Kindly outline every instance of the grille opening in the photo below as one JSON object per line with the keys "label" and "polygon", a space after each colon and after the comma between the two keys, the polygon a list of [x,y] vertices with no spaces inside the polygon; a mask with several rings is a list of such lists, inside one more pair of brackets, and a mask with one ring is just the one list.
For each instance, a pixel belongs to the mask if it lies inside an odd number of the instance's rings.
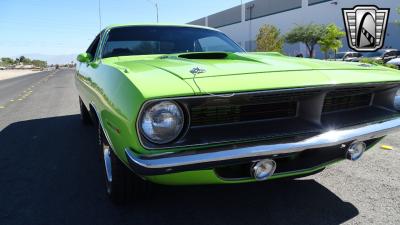
{"label": "grille opening", "polygon": [[323,113],[333,112],[337,111],[353,109],[355,108],[369,106],[371,102],[372,96],[371,92],[368,94],[355,95],[345,96],[331,96],[326,98],[324,104],[323,109]]}
{"label": "grille opening", "polygon": [[311,97],[321,93],[321,91],[319,90],[314,90],[316,91],[309,90],[311,91],[303,92],[283,93],[265,94],[259,95],[255,95],[250,97],[249,101],[257,103],[274,102],[283,102],[296,101],[300,99],[303,99]]}
{"label": "grille opening", "polygon": [[191,120],[191,127],[205,126],[210,125],[220,125],[243,122],[250,122],[254,121],[296,118],[300,100],[314,96],[321,91],[311,91],[305,92],[299,91],[297,92],[285,93],[283,92],[253,95],[241,97],[239,96],[228,99],[220,99],[213,101],[198,102],[190,105],[189,109]]}
{"label": "grille opening", "polygon": [[233,105],[211,106],[200,106],[191,108],[191,126],[199,126],[220,124],[240,122],[248,121],[263,120],[295,117],[297,113],[297,101],[291,101],[289,102],[280,102],[263,104],[253,105]]}
{"label": "grille opening", "polygon": [[346,127],[376,121],[389,119],[400,116],[397,112],[390,111],[379,107],[373,106],[368,107],[362,107],[355,109],[347,111],[342,111],[331,113],[324,114],[321,118],[321,121],[324,127],[327,127],[331,129]]}
{"label": "grille opening", "polygon": [[336,111],[349,110],[361,107],[365,107],[370,105],[373,97],[372,90],[373,92],[374,87],[359,87],[357,88],[341,88],[334,91],[330,92],[326,95],[323,107],[323,113],[336,112]]}

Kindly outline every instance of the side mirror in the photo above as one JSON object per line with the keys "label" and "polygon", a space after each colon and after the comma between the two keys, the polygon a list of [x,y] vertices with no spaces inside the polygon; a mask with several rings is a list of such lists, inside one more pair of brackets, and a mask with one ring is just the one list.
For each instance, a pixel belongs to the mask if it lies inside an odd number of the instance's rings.
{"label": "side mirror", "polygon": [[90,53],[82,53],[77,56],[77,61],[81,62],[82,63],[86,63],[91,61],[92,59],[92,57]]}

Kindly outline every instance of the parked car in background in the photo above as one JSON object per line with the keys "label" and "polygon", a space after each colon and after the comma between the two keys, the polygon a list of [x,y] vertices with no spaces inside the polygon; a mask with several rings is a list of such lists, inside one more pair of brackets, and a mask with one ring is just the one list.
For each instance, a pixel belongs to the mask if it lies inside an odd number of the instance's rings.
{"label": "parked car in background", "polygon": [[388,64],[397,66],[398,69],[400,69],[400,57],[398,58],[396,58],[389,61],[386,63]]}
{"label": "parked car in background", "polygon": [[113,201],[119,203],[128,200],[128,196],[140,196],[150,182],[167,185],[229,184],[260,181],[289,177],[295,178],[319,172],[329,165],[345,159],[356,160],[386,135],[400,129],[400,115],[395,96],[400,87],[400,71],[380,66],[290,57],[274,52],[247,53],[241,47],[220,31],[212,28],[187,25],[118,25],[108,27],[96,37],[86,52],[79,55],[76,78],[82,122],[86,124],[93,123],[97,129],[98,151],[102,159],[106,191]]}
{"label": "parked car in background", "polygon": [[0,70],[5,70],[7,68],[5,67],[1,67],[0,65]]}
{"label": "parked car in background", "polygon": [[[375,52],[367,52],[362,54],[364,55],[360,58],[358,59],[367,58],[375,60],[381,60],[385,63],[391,60],[400,56],[400,51],[396,49],[382,49]],[[355,62],[360,61],[358,60],[354,60]]]}
{"label": "parked car in background", "polygon": [[357,52],[338,52],[337,54],[336,52],[335,59],[333,60],[338,61],[347,61],[349,62],[354,61],[359,58],[362,57],[362,54]]}

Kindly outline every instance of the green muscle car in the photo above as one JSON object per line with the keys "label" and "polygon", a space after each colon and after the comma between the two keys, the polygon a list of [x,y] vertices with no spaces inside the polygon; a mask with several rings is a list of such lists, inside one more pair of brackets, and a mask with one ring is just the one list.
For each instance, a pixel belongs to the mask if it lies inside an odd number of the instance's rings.
{"label": "green muscle car", "polygon": [[123,202],[130,196],[139,196],[149,183],[173,185],[223,184],[250,182],[287,177],[299,177],[319,172],[329,165],[344,159],[357,160],[384,136],[400,128],[399,99],[395,97],[400,86],[400,72],[389,68],[361,63],[337,62],[288,57],[278,53],[247,53],[241,47],[218,30],[199,26],[138,24],[109,26],[98,35],[85,53],[79,55],[76,77],[76,86],[78,90],[82,122],[95,124],[98,129],[99,149],[104,165],[107,193],[114,202]]}

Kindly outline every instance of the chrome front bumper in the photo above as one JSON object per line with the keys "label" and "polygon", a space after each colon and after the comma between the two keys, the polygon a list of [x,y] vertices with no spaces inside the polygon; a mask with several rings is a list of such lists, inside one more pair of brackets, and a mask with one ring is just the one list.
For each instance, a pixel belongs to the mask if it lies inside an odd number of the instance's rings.
{"label": "chrome front bumper", "polygon": [[275,155],[299,152],[309,149],[321,148],[339,145],[355,141],[364,141],[382,137],[390,133],[400,129],[400,118],[371,123],[360,126],[350,127],[343,129],[333,130],[296,142],[284,143],[266,144],[254,146],[236,147],[217,147],[214,149],[203,151],[176,153],[165,154],[156,156],[144,156],[135,154],[131,149],[124,149],[130,166],[137,174],[144,175],[151,175],[164,174],[192,170],[197,170],[211,168],[218,166],[228,165],[233,163],[251,161],[270,157]]}

